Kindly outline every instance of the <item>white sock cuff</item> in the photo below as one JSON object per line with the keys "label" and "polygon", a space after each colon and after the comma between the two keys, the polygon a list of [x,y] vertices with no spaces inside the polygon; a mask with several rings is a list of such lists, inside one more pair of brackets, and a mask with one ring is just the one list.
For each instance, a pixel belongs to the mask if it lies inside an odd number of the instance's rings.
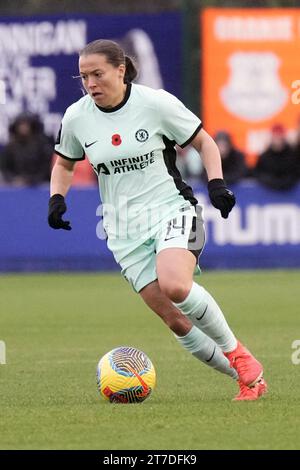
{"label": "white sock cuff", "polygon": [[194,313],[195,305],[198,310],[199,305],[199,301],[205,303],[206,290],[201,286],[194,282],[193,281],[192,287],[188,295],[184,301],[180,303],[175,303],[174,305],[179,309],[186,315],[190,315]]}
{"label": "white sock cuff", "polygon": [[174,335],[178,341],[178,342],[182,344],[182,346],[190,352],[193,353],[197,352],[202,347],[202,343],[203,339],[206,336],[195,326],[193,326],[189,332],[184,336],[180,337],[175,334]]}

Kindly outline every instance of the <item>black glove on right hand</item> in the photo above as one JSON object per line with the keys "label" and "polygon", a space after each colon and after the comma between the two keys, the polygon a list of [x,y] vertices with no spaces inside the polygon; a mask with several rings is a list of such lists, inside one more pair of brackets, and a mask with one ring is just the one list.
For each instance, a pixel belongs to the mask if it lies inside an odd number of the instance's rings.
{"label": "black glove on right hand", "polygon": [[56,194],[51,197],[49,201],[48,224],[54,229],[58,229],[71,230],[70,222],[62,220],[62,215],[65,213],[67,209],[64,198],[61,194]]}
{"label": "black glove on right hand", "polygon": [[215,208],[219,209],[223,218],[227,218],[230,212],[234,206],[236,201],[233,192],[227,188],[223,179],[213,179],[208,182],[208,189],[210,200],[212,204]]}

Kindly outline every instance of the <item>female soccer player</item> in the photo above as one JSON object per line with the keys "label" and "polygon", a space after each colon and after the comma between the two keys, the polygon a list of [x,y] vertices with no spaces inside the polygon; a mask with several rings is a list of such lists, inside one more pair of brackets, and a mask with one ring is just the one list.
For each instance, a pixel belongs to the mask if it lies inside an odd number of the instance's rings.
{"label": "female soccer player", "polygon": [[262,366],[235,337],[216,302],[204,288],[193,281],[193,273],[198,266],[197,261],[204,245],[204,233],[202,211],[191,189],[182,179],[176,165],[176,144],[183,147],[191,143],[201,156],[208,176],[208,191],[211,202],[221,213],[222,217],[227,218],[235,203],[235,196],[227,189],[223,179],[220,155],[216,144],[203,128],[201,121],[176,98],[163,90],[155,90],[132,83],[138,73],[132,61],[117,43],[107,40],[97,40],[84,47],[79,56],[79,68],[81,80],[87,94],[68,108],[64,116],[55,148],[58,157],[52,171],[48,221],[52,228],[70,230],[70,222],[61,219],[66,210],[65,197],[70,187],[75,163],[86,155],[98,176],[100,192],[104,210],[103,221],[108,240],[108,246],[122,269],[122,274],[153,311],[158,314],[173,332],[179,343],[201,361],[238,381],[239,393],[235,400],[257,400],[266,390]]}

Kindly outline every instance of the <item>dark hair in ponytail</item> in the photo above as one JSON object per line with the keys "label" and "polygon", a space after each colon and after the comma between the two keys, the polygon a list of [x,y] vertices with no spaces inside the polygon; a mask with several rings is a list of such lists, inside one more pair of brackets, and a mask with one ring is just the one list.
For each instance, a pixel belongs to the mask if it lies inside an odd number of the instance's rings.
{"label": "dark hair in ponytail", "polygon": [[126,55],[125,58],[125,63],[126,69],[124,79],[124,83],[130,83],[137,77],[138,73],[134,60],[130,57]]}
{"label": "dark hair in ponytail", "polygon": [[100,39],[89,43],[79,52],[79,56],[86,56],[92,54],[98,54],[105,55],[107,62],[111,64],[115,67],[117,67],[122,64],[125,64],[126,69],[124,77],[124,83],[131,83],[137,76],[138,72],[135,64],[133,59],[127,55],[125,56],[123,49],[116,42],[109,40],[104,40]]}

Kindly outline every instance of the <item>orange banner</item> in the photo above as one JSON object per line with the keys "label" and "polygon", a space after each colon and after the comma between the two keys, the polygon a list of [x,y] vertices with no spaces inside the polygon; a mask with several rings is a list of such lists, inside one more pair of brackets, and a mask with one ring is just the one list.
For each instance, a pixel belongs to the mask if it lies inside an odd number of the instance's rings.
{"label": "orange banner", "polygon": [[292,141],[300,116],[300,9],[283,8],[257,9],[206,8],[202,11],[200,20],[202,35],[201,41],[202,55],[202,103],[204,128],[213,135],[220,130],[226,130],[232,135],[234,144],[247,154],[249,164],[254,164],[257,155],[266,149],[270,136],[270,129],[273,124],[282,124],[287,130],[288,136]]}

